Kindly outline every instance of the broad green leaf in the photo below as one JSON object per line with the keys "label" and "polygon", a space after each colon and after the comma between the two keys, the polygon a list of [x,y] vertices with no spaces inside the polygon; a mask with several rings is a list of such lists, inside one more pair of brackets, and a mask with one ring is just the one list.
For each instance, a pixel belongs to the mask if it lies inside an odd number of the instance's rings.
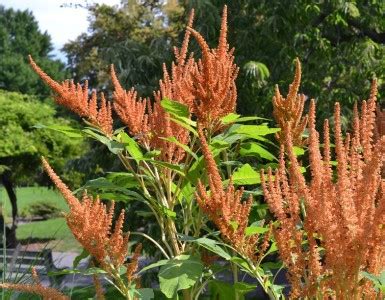
{"label": "broad green leaf", "polygon": [[241,144],[240,153],[241,156],[253,156],[257,155],[261,157],[270,161],[277,160],[276,157],[263,147],[259,144],[255,142],[249,142]]}
{"label": "broad green leaf", "polygon": [[137,296],[142,300],[149,300],[154,299],[154,293],[153,289],[149,288],[141,288],[136,290]]}
{"label": "broad green leaf", "polygon": [[171,298],[175,297],[178,291],[183,290],[189,288],[195,284],[199,280],[202,275],[203,269],[203,265],[201,261],[196,257],[189,255],[181,255],[167,261],[168,262],[161,267],[158,275],[161,290],[166,297]]}
{"label": "broad green leaf", "polygon": [[33,126],[34,128],[41,129],[48,129],[62,133],[72,138],[82,138],[83,136],[82,132],[78,129],[73,128],[69,126],[61,125],[51,125],[35,124],[37,125]]}
{"label": "broad green leaf", "polygon": [[240,116],[239,114],[231,113],[221,118],[221,121],[223,124],[227,124],[235,122]]}
{"label": "broad green leaf", "polygon": [[[236,299],[235,290],[233,287],[233,285],[222,281],[214,280],[209,282],[209,291],[210,289],[212,299],[231,300],[232,300]],[[240,296],[239,300],[243,300],[245,298]]]}
{"label": "broad green leaf", "polygon": [[239,292],[237,293],[245,294],[252,291],[256,291],[255,290],[257,287],[257,285],[247,283],[243,282],[236,282],[234,285],[235,290]]}
{"label": "broad green leaf", "polygon": [[163,265],[168,264],[166,263],[170,260],[160,260],[147,266],[141,269],[138,273],[138,275],[143,273],[151,269],[163,266]]}
{"label": "broad green leaf", "polygon": [[110,172],[106,174],[106,179],[111,182],[118,186],[126,188],[130,188],[138,186],[137,185],[137,180],[134,175],[129,173],[123,172]]}
{"label": "broad green leaf", "polygon": [[180,240],[195,243],[204,248],[223,258],[227,260],[231,260],[231,256],[224,250],[223,249],[217,241],[205,237],[201,238],[195,238],[188,236],[181,236]]}
{"label": "broad green leaf", "polygon": [[187,118],[179,117],[173,116],[175,117],[170,117],[170,121],[171,120],[189,131],[195,136],[198,136],[198,134],[196,130],[193,127],[190,121],[192,121],[191,120]]}
{"label": "broad green leaf", "polygon": [[236,264],[243,269],[248,272],[250,272],[251,271],[249,266],[246,260],[243,258],[236,256],[232,256],[234,257],[231,257],[230,261]]}
{"label": "broad green leaf", "polygon": [[189,107],[179,102],[175,101],[166,98],[161,101],[161,105],[164,109],[166,111],[171,114],[179,117],[183,117],[188,118],[189,116]]}
{"label": "broad green leaf", "polygon": [[269,231],[269,229],[265,227],[257,226],[250,226],[245,229],[245,235],[248,236],[256,234],[262,234],[268,231]]}
{"label": "broad green leaf", "polygon": [[236,134],[242,134],[247,136],[251,138],[254,138],[260,136],[264,136],[270,134],[276,133],[276,132],[280,131],[280,128],[271,128],[266,125],[242,125],[233,131]]}
{"label": "broad green leaf", "polygon": [[119,141],[112,140],[103,135],[102,135],[98,133],[95,130],[88,128],[84,129],[83,128],[82,132],[91,137],[97,140],[108,147],[108,148],[112,153],[116,154],[124,150],[124,145],[118,142]]}
{"label": "broad green leaf", "polygon": [[130,137],[124,132],[123,132],[119,134],[117,138],[125,145],[125,148],[131,156],[133,158],[137,161],[141,160],[143,158],[143,154],[138,144],[134,139]]}
{"label": "broad green leaf", "polygon": [[270,121],[271,120],[266,118],[254,116],[248,116],[246,117],[242,117],[238,118],[236,122],[238,123],[245,122],[249,121],[258,120]]}
{"label": "broad green leaf", "polygon": [[259,172],[255,171],[249,164],[245,164],[240,168],[235,171],[232,175],[232,180],[235,185],[252,185],[260,183],[260,176]]}
{"label": "broad green leaf", "polygon": [[296,156],[299,156],[304,155],[305,151],[304,149],[300,147],[294,146],[293,149],[293,151]]}
{"label": "broad green leaf", "polygon": [[269,249],[265,254],[266,255],[270,254],[271,253],[276,252],[278,249],[276,242],[273,242]]}
{"label": "broad green leaf", "polygon": [[81,253],[77,256],[75,258],[73,262],[73,268],[75,269],[77,267],[81,260],[86,258],[90,255],[84,248]]}

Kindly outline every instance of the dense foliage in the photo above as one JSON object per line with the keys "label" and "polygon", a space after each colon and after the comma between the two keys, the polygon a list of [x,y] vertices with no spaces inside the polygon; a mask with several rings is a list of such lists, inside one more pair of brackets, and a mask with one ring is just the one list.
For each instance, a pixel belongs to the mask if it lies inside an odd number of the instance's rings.
{"label": "dense foliage", "polygon": [[70,122],[61,118],[57,118],[55,108],[51,105],[39,101],[36,97],[24,95],[14,92],[9,92],[0,90],[0,126],[2,130],[2,134],[0,146],[0,165],[2,169],[9,168],[13,173],[13,177],[18,184],[33,184],[38,180],[40,165],[40,156],[42,155],[55,157],[52,162],[56,167],[64,171],[64,166],[68,160],[77,156],[82,152],[81,146],[81,140],[69,137],[54,131],[43,132],[33,127],[39,124],[50,125],[54,125],[60,128],[70,125]]}

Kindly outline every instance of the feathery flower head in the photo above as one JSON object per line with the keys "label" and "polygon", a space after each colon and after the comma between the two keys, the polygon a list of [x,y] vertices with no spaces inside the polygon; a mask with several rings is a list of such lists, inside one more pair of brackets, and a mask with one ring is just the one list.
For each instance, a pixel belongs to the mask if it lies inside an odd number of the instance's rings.
{"label": "feathery flower head", "polygon": [[[197,201],[200,207],[214,223],[220,231],[225,240],[229,241],[239,253],[253,260],[257,260],[256,251],[259,235],[254,235],[246,236],[245,231],[248,224],[248,218],[252,203],[252,195],[246,201],[242,201],[243,189],[236,190],[231,181],[226,189],[223,187],[220,174],[205,137],[202,128],[198,126],[198,132],[202,147],[202,151],[205,158],[208,177],[209,181],[210,193],[207,192],[204,185],[199,180],[198,182],[196,195]],[[261,244],[266,245],[265,241]]]}
{"label": "feathery flower head", "polygon": [[282,144],[284,144],[287,134],[284,129],[286,123],[290,123],[291,125],[290,129],[294,146],[302,146],[305,142],[302,137],[302,135],[307,123],[307,116],[302,116],[305,102],[305,95],[298,93],[301,81],[301,64],[298,58],[295,61],[296,65],[296,69],[293,82],[289,86],[288,96],[285,98],[281,95],[278,86],[276,86],[275,93],[273,100],[273,115],[277,123],[282,130],[276,134],[277,140]]}
{"label": "feathery flower head", "polygon": [[[186,32],[181,49],[174,48],[174,52],[176,59],[172,64],[170,74],[164,64],[163,69],[163,79],[159,81],[160,89],[154,93],[154,99],[153,103],[148,99],[144,99],[138,98],[137,93],[134,89],[127,91],[123,89],[118,80],[113,67],[111,67],[111,75],[113,84],[115,88],[114,97],[114,108],[120,118],[128,127],[129,132],[133,135],[138,135],[143,145],[148,148],[161,150],[161,154],[162,160],[169,162],[176,163],[183,159],[185,153],[183,149],[174,143],[164,140],[164,138],[175,137],[182,144],[187,144],[189,140],[189,131],[171,120],[168,114],[161,106],[161,101],[167,98],[182,103],[191,108],[194,98],[190,86],[192,86],[192,73],[195,63],[192,57],[187,57],[187,50],[191,32],[187,31]],[[189,19],[188,26],[192,26],[194,11],[191,11]]]}
{"label": "feathery flower head", "polygon": [[55,81],[42,70],[34,61],[30,55],[29,60],[32,68],[51,89],[55,94],[55,101],[59,104],[64,106],[80,116],[85,118],[94,126],[102,130],[107,135],[111,135],[113,130],[112,127],[113,123],[111,111],[111,106],[110,102],[107,102],[102,92],[101,94],[100,101],[100,106],[98,109],[97,96],[95,91],[92,92],[91,99],[89,99],[88,83],[86,80],[83,87],[78,83],[77,85],[72,81],[67,80],[61,83],[61,84]]}
{"label": "feathery flower head", "polygon": [[67,224],[75,237],[85,249],[88,252],[104,267],[111,263],[115,268],[121,266],[124,262],[128,249],[128,234],[123,234],[122,230],[124,219],[124,211],[121,212],[113,229],[112,222],[114,211],[114,201],[108,209],[97,196],[95,199],[85,193],[81,201],[78,200],[56,174],[44,158],[42,160],[44,169],[62,194],[66,200],[70,207],[70,211],[66,216]]}
{"label": "feathery flower head", "polygon": [[41,296],[44,300],[68,300],[71,299],[67,296],[66,296],[57,290],[53,288],[43,286],[40,284],[28,284],[8,283],[0,283],[0,289],[8,289],[22,292],[27,293],[29,293]]}
{"label": "feathery flower head", "polygon": [[[331,291],[331,295],[338,298],[357,295],[371,297],[371,288],[357,289],[360,271],[364,270],[377,274],[384,268],[385,249],[384,244],[385,232],[378,229],[385,224],[385,199],[382,193],[382,184],[379,172],[384,160],[385,137],[376,142],[372,139],[373,131],[376,87],[374,82],[369,100],[363,102],[360,114],[356,106],[353,121],[353,132],[344,138],[341,127],[340,106],[336,102],[334,118],[335,153],[337,163],[336,170],[337,179],[332,176],[329,125],[326,120],[324,124],[324,149],[322,154],[320,150],[319,134],[315,127],[316,118],[314,100],[310,103],[309,122],[309,159],[311,179],[308,184],[300,170],[300,166],[293,151],[293,133],[290,129],[290,124],[284,125],[285,139],[282,145],[279,169],[273,173],[269,170],[267,179],[262,171],[262,184],[265,198],[270,208],[281,224],[274,231],[281,257],[288,269],[288,274],[292,287],[292,298],[314,296],[321,276],[322,289]],[[321,261],[320,247],[325,249],[324,257]],[[300,204],[303,200],[305,215],[301,213]],[[302,246],[305,241],[309,244],[308,248]],[[283,147],[287,152],[287,160],[285,157]],[[290,166],[286,171],[286,161]],[[303,231],[299,230],[298,226],[303,226]]]}
{"label": "feathery flower head", "polygon": [[206,128],[211,128],[213,132],[220,127],[219,119],[234,111],[236,106],[237,92],[235,82],[239,69],[234,62],[233,49],[230,50],[227,41],[227,6],[224,6],[222,17],[221,27],[218,47],[215,49],[210,49],[202,35],[190,27],[187,28],[195,38],[201,49],[202,53],[202,57],[195,66],[193,73],[193,81],[192,92],[194,99],[192,110],[197,117],[199,123]]}

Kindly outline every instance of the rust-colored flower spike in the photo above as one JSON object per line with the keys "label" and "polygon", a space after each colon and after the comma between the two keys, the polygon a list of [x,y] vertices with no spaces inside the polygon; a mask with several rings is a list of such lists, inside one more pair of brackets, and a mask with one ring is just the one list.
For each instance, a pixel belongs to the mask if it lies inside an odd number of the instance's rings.
{"label": "rust-colored flower spike", "polygon": [[43,157],[42,161],[44,169],[62,194],[70,207],[70,211],[66,216],[67,223],[74,236],[87,251],[99,262],[104,269],[111,265],[116,268],[123,264],[128,251],[128,234],[123,234],[122,229],[124,218],[124,211],[122,211],[116,223],[114,228],[112,228],[112,221],[114,210],[114,203],[113,201],[109,209],[98,198],[94,199],[86,194],[83,195],[82,202],[78,200],[56,174],[45,159]]}
{"label": "rust-colored flower spike", "polygon": [[385,135],[385,110],[381,108],[380,104],[377,104],[376,111],[376,117],[375,136],[374,134],[375,139],[378,139],[384,135]]}
{"label": "rust-colored flower spike", "polygon": [[210,49],[202,35],[190,27],[188,29],[196,39],[202,51],[202,57],[198,62],[193,72],[193,87],[192,92],[195,99],[193,105],[193,113],[196,114],[199,123],[212,131],[220,128],[219,119],[224,116],[235,111],[237,96],[237,92],[235,82],[239,69],[234,62],[233,49],[229,50],[229,46],[227,42],[227,6],[224,6],[218,47],[215,49]]}
{"label": "rust-colored flower spike", "polygon": [[[172,63],[170,74],[163,65],[163,78],[160,82],[160,89],[154,93],[154,103],[152,104],[150,100],[138,98],[136,90],[125,91],[120,84],[118,80],[113,67],[111,67],[111,75],[113,84],[115,88],[114,97],[114,108],[118,115],[128,128],[131,135],[137,135],[144,146],[150,149],[160,149],[162,160],[173,163],[179,162],[185,156],[185,150],[174,143],[164,140],[164,138],[175,137],[182,144],[187,144],[189,140],[189,131],[176,123],[170,120],[169,116],[161,106],[161,101],[166,98],[176,101],[191,107],[194,97],[191,91],[192,81],[192,73],[195,63],[192,57],[187,57],[187,50],[191,32],[187,31],[186,32],[181,49],[174,48],[176,61]],[[192,26],[194,11],[192,11],[189,18],[188,26]]]}
{"label": "rust-colored flower spike", "polygon": [[41,296],[44,300],[69,300],[70,298],[57,290],[53,288],[47,287],[45,287],[40,284],[28,284],[6,283],[0,283],[0,289],[8,289],[25,293],[29,293]]}
{"label": "rust-colored flower spike", "polygon": [[96,300],[105,300],[104,291],[102,286],[101,281],[98,275],[96,274],[94,274],[93,277],[93,284],[94,282]]}
{"label": "rust-colored flower spike", "polygon": [[273,98],[273,115],[277,123],[282,130],[275,135],[277,139],[282,145],[285,141],[287,134],[284,129],[287,123],[291,123],[290,129],[293,142],[293,145],[298,146],[302,146],[306,141],[302,138],[302,134],[307,124],[307,116],[303,116],[304,105],[305,101],[305,95],[301,94],[298,94],[301,80],[301,64],[298,58],[295,61],[296,65],[296,69],[293,82],[289,85],[289,89],[286,99],[281,95],[277,84],[275,90],[275,94]]}
{"label": "rust-colored flower spike", "polygon": [[129,283],[133,282],[134,281],[138,281],[139,279],[136,274],[135,274],[138,269],[139,259],[141,252],[142,248],[142,244],[137,244],[135,248],[134,253],[131,258],[130,261],[131,262],[127,264],[126,277]]}
{"label": "rust-colored flower spike", "polygon": [[224,239],[231,243],[236,250],[243,255],[255,261],[259,258],[256,254],[259,236],[255,235],[246,236],[245,231],[248,224],[248,218],[252,202],[252,195],[246,201],[242,201],[243,188],[236,190],[231,181],[226,189],[223,187],[220,174],[204,135],[202,128],[198,126],[198,132],[202,147],[202,151],[205,158],[209,181],[210,193],[207,192],[204,185],[199,180],[198,182],[196,195],[197,201],[200,207],[214,223],[220,231]]}
{"label": "rust-colored flower spike", "polygon": [[[374,299],[374,290],[367,284],[360,282],[360,271],[367,271],[378,275],[385,266],[385,232],[379,229],[385,225],[385,200],[381,178],[379,173],[384,159],[385,137],[375,142],[370,138],[373,134],[372,111],[375,99],[374,87],[369,100],[363,103],[360,115],[356,107],[353,125],[353,132],[344,139],[341,128],[340,107],[337,102],[335,106],[334,123],[335,149],[337,164],[336,170],[337,178],[333,177],[330,163],[331,157],[328,121],[324,125],[324,147],[323,155],[320,151],[319,133],[315,129],[316,120],[314,99],[311,103],[309,114],[309,158],[311,179],[308,184],[300,170],[300,166],[293,151],[292,133],[286,124],[287,135],[284,145],[287,155],[287,160],[284,156],[285,151],[281,149],[280,168],[274,173],[269,170],[267,180],[262,170],[262,182],[265,198],[271,210],[279,221],[280,225],[274,232],[280,255],[288,270],[289,279],[292,286],[291,298],[314,297],[319,289],[332,298],[341,299]],[[303,200],[306,214],[301,213],[300,204]],[[320,251],[324,251],[324,258],[320,257]],[[303,232],[297,227],[303,224]],[[308,243],[309,247],[303,247],[304,242]],[[286,171],[286,163],[290,164]]]}
{"label": "rust-colored flower spike", "polygon": [[64,106],[80,116],[85,118],[94,126],[100,129],[107,135],[111,135],[113,130],[112,126],[113,122],[111,112],[111,105],[108,101],[107,102],[102,92],[100,99],[100,106],[98,109],[97,96],[95,90],[89,98],[88,83],[86,80],[83,87],[79,84],[75,84],[73,81],[67,80],[61,83],[56,82],[41,69],[29,55],[30,63],[33,69],[52,90],[55,94],[55,101],[60,105]]}

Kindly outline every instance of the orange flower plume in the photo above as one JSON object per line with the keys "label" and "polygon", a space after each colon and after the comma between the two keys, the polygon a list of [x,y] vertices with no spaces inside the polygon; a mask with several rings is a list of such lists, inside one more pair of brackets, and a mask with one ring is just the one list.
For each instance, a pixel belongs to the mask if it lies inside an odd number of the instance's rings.
{"label": "orange flower plume", "polygon": [[67,300],[71,299],[69,297],[64,295],[55,289],[35,284],[25,284],[5,283],[0,283],[0,288],[3,289],[7,289],[14,290],[27,293],[35,294],[40,296],[45,300]]}
{"label": "orange flower plume", "polygon": [[230,50],[227,40],[227,6],[224,6],[222,17],[221,27],[218,47],[215,49],[210,49],[202,35],[190,27],[188,29],[196,39],[202,51],[202,57],[195,66],[193,73],[193,79],[192,92],[195,98],[192,109],[193,113],[196,114],[198,120],[205,128],[209,128],[213,131],[220,126],[219,119],[224,116],[235,111],[237,96],[235,81],[237,77],[239,69],[234,62],[234,55],[233,57],[234,48]]}
{"label": "orange flower plume", "polygon": [[55,100],[57,103],[66,107],[81,117],[85,117],[90,123],[101,130],[107,135],[111,135],[113,130],[112,129],[113,120],[111,114],[111,105],[108,101],[107,102],[102,92],[100,98],[100,107],[98,108],[98,102],[96,93],[94,90],[89,98],[88,83],[86,80],[82,88],[81,84],[76,84],[72,81],[67,80],[61,83],[61,84],[55,81],[44,72],[35,62],[30,55],[29,58],[30,63],[33,69],[52,90],[55,94]]}
{"label": "orange flower plume", "polygon": [[[256,249],[258,242],[259,235],[254,235],[246,236],[245,231],[248,224],[248,218],[252,202],[252,195],[246,201],[242,201],[243,188],[236,190],[231,180],[226,190],[224,189],[219,171],[208,145],[201,127],[198,127],[198,132],[202,147],[202,151],[205,158],[209,180],[210,193],[207,193],[204,185],[198,180],[196,198],[200,207],[214,223],[220,231],[225,240],[231,243],[238,252],[247,257],[253,260],[257,260],[260,256],[256,256]],[[267,250],[266,241],[262,242],[264,250]]]}
{"label": "orange flower plume", "polygon": [[273,115],[277,123],[282,130],[276,134],[277,140],[282,144],[284,144],[286,138],[287,132],[285,132],[285,124],[289,123],[291,124],[290,128],[293,145],[298,146],[302,146],[305,142],[302,137],[302,134],[307,124],[307,116],[302,116],[305,102],[305,95],[298,93],[301,80],[301,65],[298,57],[296,60],[296,69],[293,82],[290,84],[288,94],[286,98],[281,95],[277,84],[275,91],[275,94],[273,98]]}
{"label": "orange flower plume", "polygon": [[114,203],[113,201],[109,209],[102,203],[98,197],[94,199],[86,194],[83,195],[82,202],[78,200],[56,174],[45,159],[43,157],[42,161],[44,169],[62,194],[70,207],[70,211],[66,216],[67,223],[74,236],[81,244],[87,252],[88,252],[105,268],[111,265],[116,268],[123,264],[127,255],[128,247],[128,234],[123,234],[122,230],[124,219],[124,211],[121,212],[115,224],[114,228],[112,228],[112,221],[114,210]]}
{"label": "orange flower plume", "polygon": [[[181,49],[174,48],[176,62],[172,62],[171,75],[163,65],[163,78],[160,82],[160,89],[154,93],[154,104],[148,99],[138,98],[137,93],[134,89],[127,91],[123,89],[118,80],[112,65],[111,70],[111,77],[115,89],[114,94],[114,108],[121,120],[126,124],[131,135],[138,135],[141,142],[149,149],[159,149],[163,160],[176,163],[180,161],[184,156],[184,150],[175,144],[164,140],[164,138],[175,137],[181,144],[187,144],[189,140],[189,131],[171,120],[170,117],[161,106],[161,101],[166,98],[190,106],[193,101],[193,96],[188,86],[192,85],[192,78],[191,71],[195,63],[192,57],[187,58],[187,50],[190,37],[190,33],[186,32]],[[192,11],[189,18],[188,26],[192,26],[194,11]]]}
{"label": "orange flower plume", "polygon": [[46,287],[41,284],[39,277],[34,266],[31,269],[33,284],[29,284],[7,283],[0,283],[0,289],[8,289],[22,292],[29,293],[41,296],[45,300],[69,300],[70,298],[59,291],[55,289],[50,287]]}
{"label": "orange flower plume", "polygon": [[[377,275],[385,266],[385,232],[381,229],[385,224],[385,185],[380,176],[380,170],[384,159],[385,137],[374,143],[373,136],[375,118],[376,82],[373,82],[369,100],[362,103],[361,113],[355,108],[352,133],[343,138],[340,116],[340,106],[336,102],[334,118],[335,153],[337,163],[335,180],[331,166],[331,150],[328,120],[324,124],[324,139],[323,154],[320,150],[319,134],[315,128],[316,117],[314,101],[311,102],[309,116],[309,157],[311,180],[307,183],[293,151],[292,131],[288,130],[289,124],[285,126],[286,139],[282,148],[279,169],[274,173],[269,169],[267,179],[262,170],[262,181],[265,198],[271,210],[281,223],[274,233],[281,257],[288,269],[289,279],[292,285],[292,298],[316,296],[316,291],[320,289],[327,295],[341,299],[373,299],[374,290],[367,283],[361,284],[359,272],[364,270]],[[285,149],[289,159],[285,160],[283,148]],[[286,162],[290,164],[286,171]],[[304,210],[300,209],[303,201]],[[304,242],[309,245],[304,248]]]}

